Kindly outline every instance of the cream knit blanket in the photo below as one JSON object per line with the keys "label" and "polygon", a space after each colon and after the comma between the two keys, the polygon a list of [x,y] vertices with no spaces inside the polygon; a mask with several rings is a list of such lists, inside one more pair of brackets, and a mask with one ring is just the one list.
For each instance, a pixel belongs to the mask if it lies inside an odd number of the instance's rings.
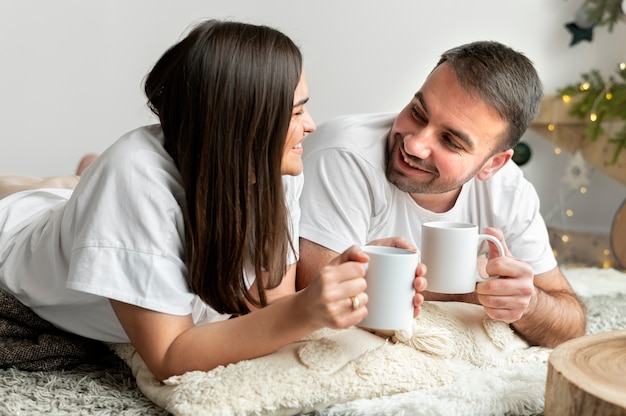
{"label": "cream knit blanket", "polygon": [[[530,347],[505,324],[488,318],[479,306],[453,302],[431,302],[423,305],[422,313],[415,320],[411,334],[398,332],[389,340],[357,328],[342,330],[321,330],[270,355],[217,368],[209,372],[190,372],[159,383],[152,375],[139,355],[128,345],[118,345],[113,348],[132,369],[140,389],[148,398],[175,415],[275,415],[317,412],[334,405],[352,401],[351,409],[341,414],[361,414],[358,400],[394,395],[401,401],[403,393],[412,392],[412,403],[416,392],[423,393],[422,403],[407,410],[407,414],[449,414],[452,408],[455,414],[536,414],[542,412],[547,360],[550,349]],[[380,410],[370,414],[384,414],[385,409]],[[372,407],[370,399],[365,405]]]}

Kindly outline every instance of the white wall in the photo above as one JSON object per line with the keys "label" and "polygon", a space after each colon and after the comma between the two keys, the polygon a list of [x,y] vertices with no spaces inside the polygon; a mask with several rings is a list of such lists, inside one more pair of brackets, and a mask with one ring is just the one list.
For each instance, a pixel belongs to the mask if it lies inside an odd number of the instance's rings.
{"label": "white wall", "polygon": [[190,24],[207,17],[224,18],[274,26],[290,35],[303,50],[312,99],[309,108],[318,123],[342,113],[399,110],[419,87],[443,51],[458,44],[481,39],[498,40],[526,53],[535,63],[548,93],[578,79],[581,73],[596,67],[606,74],[613,73],[616,64],[626,58],[626,24],[619,24],[611,34],[603,27],[595,29],[594,40],[569,47],[571,36],[563,26],[572,19],[582,0],[526,0],[522,1],[482,0],[467,1],[457,0],[424,1],[414,0],[326,0],[304,1],[282,0],[132,0],[0,0],[0,173],[25,173],[42,176],[71,172],[84,152],[100,152],[127,130],[153,120],[145,107],[141,86],[143,77],[162,53],[177,40]]}

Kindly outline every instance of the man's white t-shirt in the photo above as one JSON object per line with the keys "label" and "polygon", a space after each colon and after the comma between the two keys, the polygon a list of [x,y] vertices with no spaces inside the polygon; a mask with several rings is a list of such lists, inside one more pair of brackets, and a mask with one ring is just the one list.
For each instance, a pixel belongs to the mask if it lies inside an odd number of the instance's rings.
{"label": "man's white t-shirt", "polygon": [[[109,304],[109,298],[159,312],[176,315],[192,314],[196,323],[227,319],[228,315],[220,315],[191,292],[186,280],[184,225],[182,207],[185,203],[180,175],[172,159],[163,147],[163,136],[159,125],[141,127],[125,135],[99,156],[83,174],[75,190],[45,189],[17,193],[0,200],[0,288],[7,290],[44,319],[67,331],[106,342],[130,342]],[[291,217],[292,238],[297,245],[299,212],[298,202],[303,180],[301,176],[283,176],[287,204]],[[249,286],[254,280],[254,269],[250,265],[245,272]],[[287,260],[290,264],[296,262],[295,253]]]}
{"label": "man's white t-shirt", "polygon": [[317,130],[309,135],[304,144],[304,168],[305,182],[300,202],[302,213],[299,236],[340,253],[353,244],[361,245],[376,239],[401,235],[419,248],[421,241],[421,224],[430,221],[470,222],[478,225],[480,231],[488,226],[501,229],[512,255],[527,262],[537,274],[553,269],[557,264],[550,245],[547,230],[539,211],[539,200],[533,185],[525,179],[521,170],[511,161],[487,181],[472,179],[464,185],[454,207],[447,212],[436,213],[420,207],[407,192],[403,192],[387,180],[385,174],[387,138],[396,114],[362,114],[335,118],[319,126]]}

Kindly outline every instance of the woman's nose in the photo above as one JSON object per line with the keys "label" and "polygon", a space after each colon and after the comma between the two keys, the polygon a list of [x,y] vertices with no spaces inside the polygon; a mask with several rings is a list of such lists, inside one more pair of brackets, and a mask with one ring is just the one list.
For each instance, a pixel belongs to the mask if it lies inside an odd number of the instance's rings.
{"label": "woman's nose", "polygon": [[304,131],[308,133],[310,133],[316,130],[316,124],[311,115],[307,112],[306,115],[307,116],[304,121],[303,126],[304,124]]}

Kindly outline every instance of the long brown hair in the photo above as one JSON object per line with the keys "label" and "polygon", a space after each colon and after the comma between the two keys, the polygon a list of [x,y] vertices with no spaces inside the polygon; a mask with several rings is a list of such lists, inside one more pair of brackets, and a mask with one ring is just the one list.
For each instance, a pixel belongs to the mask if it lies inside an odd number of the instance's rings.
{"label": "long brown hair", "polygon": [[[181,41],[168,50],[160,59],[146,78],[145,92],[152,110],[160,119],[165,138],[165,147],[180,171],[186,195],[185,220],[185,236],[188,266],[188,281],[193,291],[220,313],[243,314],[249,312],[245,299],[258,307],[266,304],[265,289],[277,287],[286,271],[287,252],[294,249],[289,234],[289,218],[284,196],[280,169],[284,146],[292,111],[294,94],[302,71],[302,57],[298,48],[286,35],[272,28],[242,23],[210,20],[198,25]],[[249,295],[244,275],[246,264],[254,265],[259,293],[259,301]],[[263,285],[262,272],[269,274]]]}

